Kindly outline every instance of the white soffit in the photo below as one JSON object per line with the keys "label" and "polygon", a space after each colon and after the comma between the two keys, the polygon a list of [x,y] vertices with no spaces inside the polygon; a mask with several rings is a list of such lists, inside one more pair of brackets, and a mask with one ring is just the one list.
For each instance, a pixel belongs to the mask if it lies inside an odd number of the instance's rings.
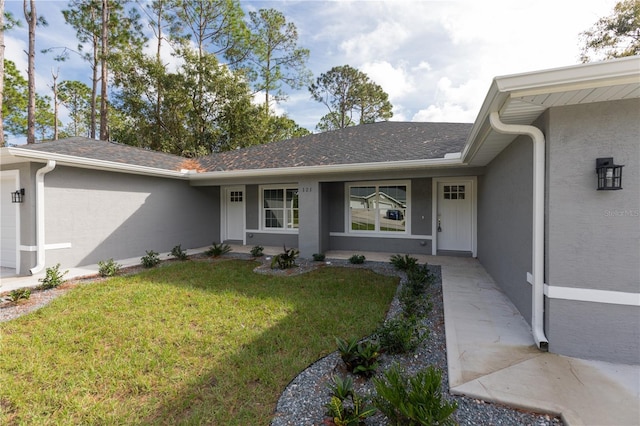
{"label": "white soffit", "polygon": [[[620,60],[593,64],[586,64],[554,70],[496,78],[498,89],[494,99],[485,101],[496,103],[501,95],[506,95],[499,111],[502,121],[508,124],[531,125],[547,108],[640,98],[640,58],[634,57]],[[486,131],[477,133],[480,137],[484,133],[484,140],[474,154],[468,164],[475,166],[484,166],[513,141],[516,136],[500,134],[491,129],[488,123],[489,107],[485,116],[478,117]],[[529,81],[531,86],[526,85]]]}

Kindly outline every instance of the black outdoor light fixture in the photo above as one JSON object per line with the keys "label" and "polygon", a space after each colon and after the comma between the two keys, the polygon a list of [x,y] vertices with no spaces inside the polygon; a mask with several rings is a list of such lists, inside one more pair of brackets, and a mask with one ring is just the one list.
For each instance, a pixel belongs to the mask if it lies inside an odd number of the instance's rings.
{"label": "black outdoor light fixture", "polygon": [[618,165],[614,164],[612,157],[607,158],[596,158],[596,171],[598,178],[597,190],[618,190],[622,189],[622,169],[623,165]]}
{"label": "black outdoor light fixture", "polygon": [[11,192],[12,199],[12,203],[23,203],[24,199],[25,191],[24,187],[20,189],[15,191],[16,192]]}

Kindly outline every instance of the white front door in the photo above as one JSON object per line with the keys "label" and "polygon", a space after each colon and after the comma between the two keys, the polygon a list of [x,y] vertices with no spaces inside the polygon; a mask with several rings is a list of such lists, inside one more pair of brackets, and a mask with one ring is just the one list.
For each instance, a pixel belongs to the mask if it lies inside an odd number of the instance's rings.
{"label": "white front door", "polygon": [[244,187],[225,187],[223,190],[224,203],[223,201],[224,215],[223,233],[222,238],[224,240],[235,240],[244,241],[245,196],[245,192]]}
{"label": "white front door", "polygon": [[0,177],[0,249],[0,266],[15,269],[17,262],[17,217],[19,204],[12,203],[12,192],[17,191],[16,178],[7,174]]}
{"label": "white front door", "polygon": [[437,241],[437,250],[464,251],[473,252],[472,239],[472,185],[470,181],[438,182]]}

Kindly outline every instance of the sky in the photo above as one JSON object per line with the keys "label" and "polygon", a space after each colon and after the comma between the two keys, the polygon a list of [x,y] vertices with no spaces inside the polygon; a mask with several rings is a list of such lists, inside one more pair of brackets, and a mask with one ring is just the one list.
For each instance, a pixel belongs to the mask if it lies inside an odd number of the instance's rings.
{"label": "sky", "polygon": [[[473,122],[494,77],[579,64],[580,33],[592,27],[598,19],[611,14],[617,0],[474,0],[452,1],[401,0],[385,1],[351,0],[305,0],[239,1],[245,12],[266,8],[277,9],[296,25],[299,34],[298,45],[311,50],[308,65],[314,79],[336,66],[349,65],[365,73],[389,95],[395,121]],[[38,0],[35,10],[49,22],[48,27],[37,28],[36,52],[51,47],[76,47],[75,30],[65,24],[61,11],[67,8],[68,1]],[[58,80],[79,80],[89,84],[90,68],[75,54],[65,63],[53,62],[53,54],[36,53],[36,84],[39,93],[51,95],[52,73],[58,73]],[[313,131],[321,117],[328,112],[325,106],[311,99],[308,89],[288,90],[288,100],[275,107],[278,113],[285,113],[303,127]],[[5,58],[14,61],[26,77],[27,28],[23,26],[5,33]],[[5,8],[23,21],[22,0],[6,0]],[[23,138],[10,137],[8,143],[21,143]],[[67,118],[63,110],[62,121]]]}

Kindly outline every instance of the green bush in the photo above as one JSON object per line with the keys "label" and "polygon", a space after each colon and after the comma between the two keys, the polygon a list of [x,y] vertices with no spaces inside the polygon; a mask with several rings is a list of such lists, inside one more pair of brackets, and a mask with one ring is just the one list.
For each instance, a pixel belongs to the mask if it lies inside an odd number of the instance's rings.
{"label": "green bush", "polygon": [[232,248],[227,244],[222,243],[218,244],[214,243],[212,243],[212,247],[208,249],[208,250],[204,253],[209,256],[218,257],[228,253],[232,251]]}
{"label": "green bush", "polygon": [[429,336],[428,329],[419,325],[419,321],[414,317],[398,317],[388,321],[379,327],[375,334],[382,350],[386,352],[395,354],[412,352]]}
{"label": "green bush", "polygon": [[345,426],[358,426],[363,425],[366,418],[372,416],[376,410],[375,408],[367,405],[364,399],[355,394],[352,394],[350,403],[346,402],[346,400],[342,400],[335,396],[332,396],[330,403],[325,406],[327,409],[326,415],[330,418],[325,421],[326,425]]}
{"label": "green bush", "polygon": [[41,289],[48,289],[55,288],[64,283],[63,276],[68,273],[68,270],[62,273],[59,271],[60,265],[59,262],[56,266],[52,267],[46,269],[45,277],[38,280],[41,284]]}
{"label": "green bush", "polygon": [[366,259],[364,255],[354,254],[349,258],[349,262],[352,264],[362,264],[364,263]]}
{"label": "green bush", "polygon": [[332,376],[331,382],[328,386],[332,393],[332,395],[338,398],[342,401],[349,397],[353,395],[354,391],[353,386],[353,379],[348,376],[344,377],[338,376]]}
{"label": "green bush", "polygon": [[181,245],[176,245],[171,251],[171,255],[173,256],[177,259],[182,261],[187,260],[188,256],[186,251],[181,248]]}
{"label": "green bush", "polygon": [[314,261],[324,261],[325,259],[325,254],[321,253],[314,253],[312,256]]}
{"label": "green bush", "polygon": [[427,316],[432,307],[429,297],[425,293],[416,295],[412,289],[406,286],[403,286],[400,291],[398,298],[403,309],[402,312],[402,316],[406,318],[416,317],[421,318]]}
{"label": "green bush", "polygon": [[418,259],[407,254],[403,256],[399,255],[400,254],[396,254],[391,256],[390,261],[391,264],[398,269],[403,271],[407,271],[417,266]]}
{"label": "green bush", "polygon": [[263,253],[264,247],[260,246],[261,245],[256,245],[250,250],[250,254],[254,257],[259,257],[263,256]]}
{"label": "green bush", "polygon": [[148,250],[150,251],[146,251],[146,255],[141,258],[141,264],[146,268],[151,268],[157,265],[160,261],[159,254],[152,250]]}
{"label": "green bush", "polygon": [[118,264],[112,258],[106,261],[98,261],[99,271],[99,275],[102,277],[109,277],[114,276],[118,274],[122,265]]}
{"label": "green bush", "polygon": [[8,296],[10,301],[15,303],[22,299],[27,300],[30,298],[31,294],[31,290],[27,288],[23,288],[19,289],[16,289],[11,291]]}
{"label": "green bush", "polygon": [[373,404],[390,420],[391,424],[402,425],[456,425],[455,421],[451,417],[457,408],[457,404],[444,401],[441,389],[441,372],[432,366],[419,372],[413,377],[406,377],[396,365],[384,373],[383,378],[373,378],[376,391],[376,395],[373,400]]}
{"label": "green bush", "polygon": [[346,340],[339,338],[335,338],[338,349],[342,360],[349,371],[366,377],[371,377],[375,372],[378,366],[377,360],[380,354],[380,346],[376,343],[369,341],[360,342],[356,339]]}
{"label": "green bush", "polygon": [[277,255],[273,257],[271,264],[271,269],[277,268],[282,270],[294,267],[296,266],[295,261],[299,254],[299,251],[295,249],[286,249],[286,246],[284,246],[284,252]]}

